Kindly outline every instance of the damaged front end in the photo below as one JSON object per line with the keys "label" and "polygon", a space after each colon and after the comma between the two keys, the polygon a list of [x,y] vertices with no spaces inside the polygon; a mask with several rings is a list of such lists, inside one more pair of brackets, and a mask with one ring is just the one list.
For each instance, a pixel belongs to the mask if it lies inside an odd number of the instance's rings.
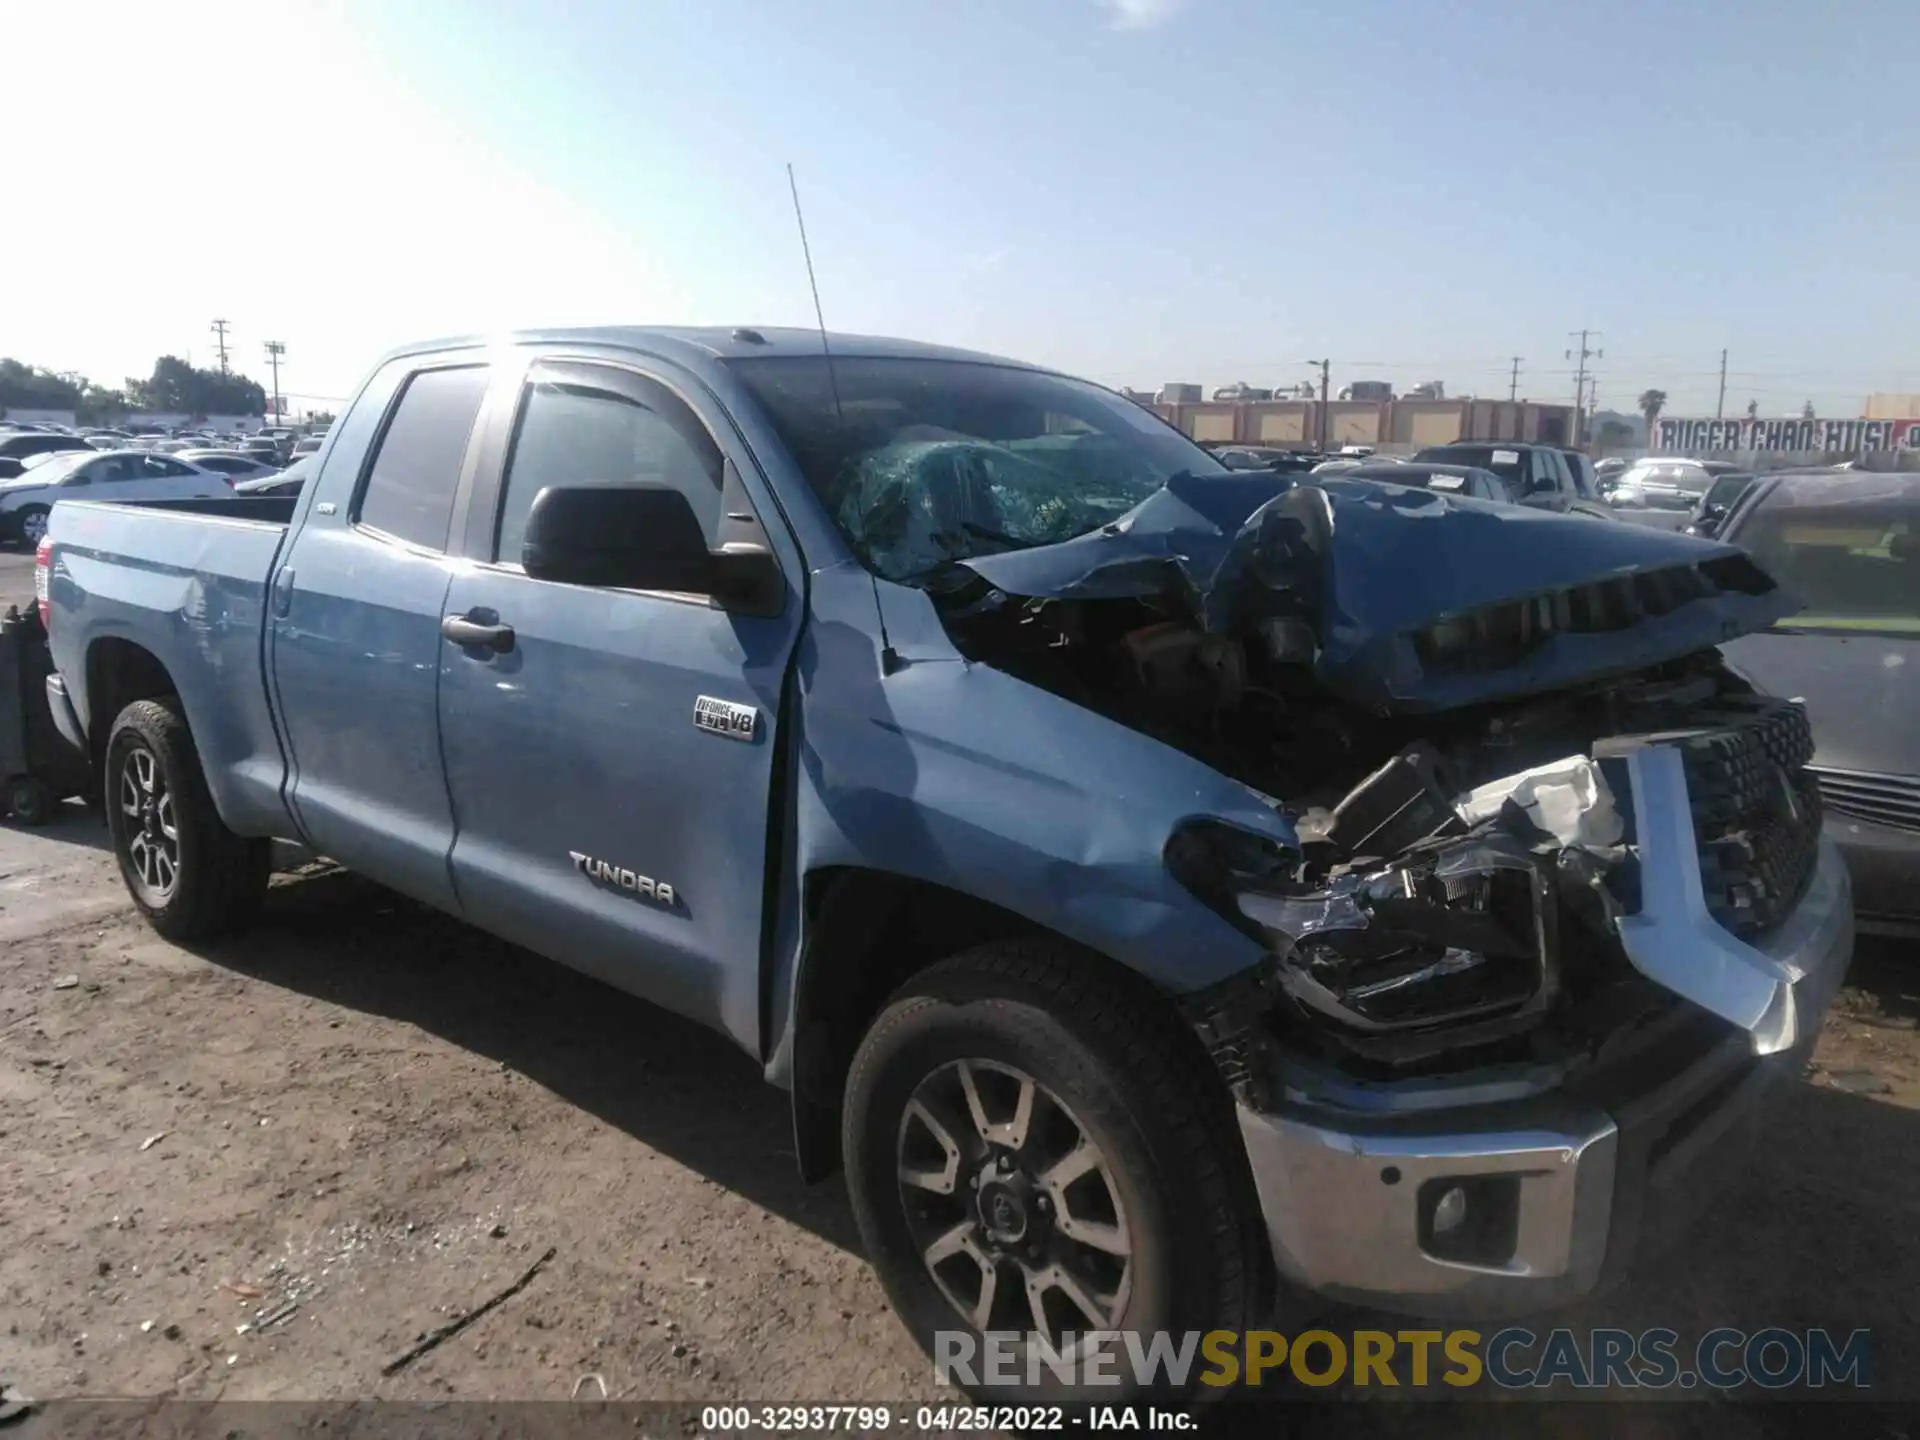
{"label": "damaged front end", "polygon": [[[1796,608],[1740,551],[1662,532],[1353,482],[1178,477],[1118,520],[1071,540],[970,559],[924,582],[960,650],[1193,754],[1272,800],[1300,836],[1297,851],[1198,816],[1170,837],[1165,863],[1187,888],[1270,952],[1269,963],[1188,1005],[1243,1101],[1265,1104],[1284,1089],[1280,1057],[1338,1067],[1370,1083],[1505,1064],[1566,1069],[1682,997],[1751,1032],[1761,1053],[1793,1044],[1794,1025],[1760,1014],[1793,979],[1747,957],[1669,955],[1680,926],[1709,925],[1736,946],[1783,921],[1808,889],[1818,854],[1819,798],[1804,768],[1812,746],[1800,707],[1756,696],[1721,665],[1713,646]],[[1668,894],[1670,874],[1647,875],[1645,833],[1676,802],[1651,776],[1676,755],[1692,891]],[[1688,917],[1648,918],[1648,895]]]}
{"label": "damaged front end", "polygon": [[1803,1057],[1852,951],[1847,873],[1821,832],[1806,715],[1798,704],[1757,695],[1722,664],[1715,646],[1792,612],[1795,604],[1738,550],[1638,527],[1337,480],[1308,485],[1261,477],[1178,477],[1121,517],[1077,538],[953,562],[919,578],[958,652],[1189,754],[1244,785],[1281,823],[1197,812],[1172,826],[1161,860],[1184,889],[1260,946],[1261,960],[1179,1002],[1229,1090],[1278,1270],[1290,1281],[1331,1297],[1435,1316],[1522,1313],[1584,1294],[1629,1264],[1644,1220],[1723,1171],[1763,1088]]}

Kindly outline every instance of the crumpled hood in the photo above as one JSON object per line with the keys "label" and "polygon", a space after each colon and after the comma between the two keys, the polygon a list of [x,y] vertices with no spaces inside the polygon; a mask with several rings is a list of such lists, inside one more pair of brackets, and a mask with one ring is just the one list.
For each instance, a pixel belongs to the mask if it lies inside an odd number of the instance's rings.
{"label": "crumpled hood", "polygon": [[1113,524],[1063,543],[971,559],[965,565],[1000,591],[1019,596],[1087,600],[1164,595],[1182,600],[1200,626],[1214,633],[1248,633],[1264,619],[1292,616],[1308,621],[1318,640],[1315,675],[1337,695],[1379,711],[1434,711],[1544,691],[1641,669],[1756,631],[1801,608],[1735,547],[1653,528],[1458,498],[1418,489],[1328,477],[1304,483],[1282,475],[1179,476]]}

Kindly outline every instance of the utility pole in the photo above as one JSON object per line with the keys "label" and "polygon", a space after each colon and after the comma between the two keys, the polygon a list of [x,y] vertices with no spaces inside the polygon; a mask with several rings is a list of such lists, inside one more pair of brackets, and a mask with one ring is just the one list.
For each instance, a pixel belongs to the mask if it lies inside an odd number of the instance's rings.
{"label": "utility pole", "polygon": [[1317,413],[1317,446],[1323,454],[1326,449],[1329,429],[1327,412],[1329,389],[1330,359],[1310,360],[1304,363],[1310,366],[1316,366],[1320,369],[1319,401]]}
{"label": "utility pole", "polygon": [[1517,401],[1517,391],[1518,377],[1522,356],[1513,356],[1511,364],[1510,391],[1510,402]]}
{"label": "utility pole", "polygon": [[1600,338],[1601,332],[1584,329],[1578,332],[1568,332],[1579,340],[1577,351],[1570,349],[1566,352],[1566,358],[1577,358],[1578,366],[1575,391],[1575,403],[1574,430],[1576,434],[1582,430],[1581,413],[1587,370],[1587,360],[1604,357],[1604,350],[1589,349],[1590,340]]}
{"label": "utility pole", "polygon": [[216,339],[219,368],[223,375],[228,373],[228,359],[226,335],[230,324],[222,318],[217,318],[212,321],[210,328]]}
{"label": "utility pole", "polygon": [[1726,389],[1728,350],[1723,348],[1720,358],[1719,381],[1719,391],[1716,406],[1716,420],[1723,418]]}
{"label": "utility pole", "polygon": [[276,340],[269,340],[264,343],[272,370],[272,411],[277,424],[281,413],[280,392],[278,374],[280,359],[285,350],[284,344]]}

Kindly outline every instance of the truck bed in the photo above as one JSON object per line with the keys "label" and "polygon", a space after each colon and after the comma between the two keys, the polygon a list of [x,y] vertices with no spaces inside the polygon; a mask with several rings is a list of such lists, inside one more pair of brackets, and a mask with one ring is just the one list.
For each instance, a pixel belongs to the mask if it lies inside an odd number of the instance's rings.
{"label": "truck bed", "polygon": [[[118,663],[141,663],[136,648],[159,662],[171,677],[202,754],[207,779],[223,815],[242,833],[285,834],[289,823],[281,792],[286,767],[266,695],[263,661],[267,585],[299,497],[240,497],[136,502],[62,501],[53,509],[48,533],[57,546],[49,645],[82,727],[111,722],[113,715],[94,716],[91,688]],[[110,694],[101,701],[106,709],[118,708]]]}

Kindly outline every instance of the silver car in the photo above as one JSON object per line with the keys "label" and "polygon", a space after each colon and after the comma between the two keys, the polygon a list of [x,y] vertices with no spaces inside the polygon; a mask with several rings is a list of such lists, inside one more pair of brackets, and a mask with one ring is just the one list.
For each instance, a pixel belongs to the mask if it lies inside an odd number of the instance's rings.
{"label": "silver car", "polygon": [[1729,663],[1763,691],[1805,700],[1816,749],[1811,766],[1825,813],[1825,828],[1850,864],[1860,929],[1868,932],[1920,936],[1920,706],[1920,473],[1854,474],[1791,474],[1760,477],[1736,503],[1718,538],[1741,546],[1806,608],[1764,632],[1734,640],[1722,648]]}
{"label": "silver car", "polygon": [[281,467],[265,457],[244,454],[236,450],[223,448],[187,449],[176,453],[176,458],[206,470],[213,471],[226,477],[232,483],[261,478],[277,473]]}
{"label": "silver car", "polygon": [[52,506],[61,499],[131,500],[224,497],[231,494],[227,478],[176,458],[135,450],[103,453],[90,449],[50,456],[15,479],[0,481],[0,535],[36,548],[45,533]]}

